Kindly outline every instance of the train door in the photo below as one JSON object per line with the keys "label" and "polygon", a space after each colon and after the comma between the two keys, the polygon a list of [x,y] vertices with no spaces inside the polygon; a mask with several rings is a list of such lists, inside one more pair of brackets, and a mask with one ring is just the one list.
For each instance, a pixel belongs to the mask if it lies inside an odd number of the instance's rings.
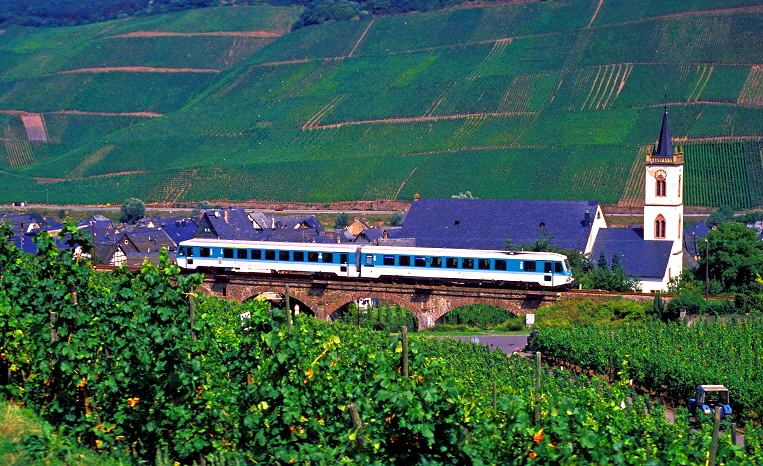
{"label": "train door", "polygon": [[552,284],[553,282],[553,263],[545,260],[544,265],[544,282],[550,282],[547,284]]}
{"label": "train door", "polygon": [[348,265],[348,254],[346,253],[341,253],[339,254],[340,260],[340,274],[343,276],[350,276],[350,273]]}
{"label": "train door", "polygon": [[355,271],[356,275],[355,276],[359,277],[360,275],[362,262],[362,258],[361,247],[357,247],[355,253]]}

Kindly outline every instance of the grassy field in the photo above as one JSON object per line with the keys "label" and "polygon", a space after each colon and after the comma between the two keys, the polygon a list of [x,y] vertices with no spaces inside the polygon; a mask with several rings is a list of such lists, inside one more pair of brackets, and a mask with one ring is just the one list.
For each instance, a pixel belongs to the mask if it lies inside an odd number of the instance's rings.
{"label": "grassy field", "polygon": [[[672,133],[687,150],[686,200],[694,204],[748,208],[763,204],[763,191],[755,184],[763,170],[763,36],[763,0],[641,2],[577,0],[473,8],[330,23],[287,32],[301,10],[281,7],[233,7],[199,10],[78,27],[47,30],[11,28],[0,37],[0,99],[0,176],[9,188],[0,190],[0,203],[19,199],[39,203],[45,196],[33,178],[61,178],[69,181],[44,185],[61,202],[118,202],[133,195],[147,201],[182,202],[210,199],[328,202],[351,199],[445,197],[468,190],[479,198],[596,199],[606,203],[637,203],[644,152],[658,137],[663,104],[668,106]],[[46,141],[31,139],[20,112],[38,113],[45,126]]]}

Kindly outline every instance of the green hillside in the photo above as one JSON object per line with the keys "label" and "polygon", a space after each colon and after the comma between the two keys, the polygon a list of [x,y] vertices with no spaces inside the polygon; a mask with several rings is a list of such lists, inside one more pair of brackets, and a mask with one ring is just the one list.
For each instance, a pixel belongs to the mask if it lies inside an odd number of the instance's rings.
{"label": "green hillside", "polygon": [[212,8],[60,29],[7,29],[0,40],[0,203],[14,200],[86,203],[118,202],[128,196],[156,202],[190,202],[207,199],[325,202],[353,199],[443,197],[468,190],[479,198],[591,199],[637,206],[643,199],[643,159],[648,146],[657,139],[664,104],[668,106],[672,132],[686,152],[686,199],[689,204],[746,208],[763,205],[763,0],[630,2],[622,0],[570,0],[472,8],[330,23],[288,31],[301,9],[271,6]]}

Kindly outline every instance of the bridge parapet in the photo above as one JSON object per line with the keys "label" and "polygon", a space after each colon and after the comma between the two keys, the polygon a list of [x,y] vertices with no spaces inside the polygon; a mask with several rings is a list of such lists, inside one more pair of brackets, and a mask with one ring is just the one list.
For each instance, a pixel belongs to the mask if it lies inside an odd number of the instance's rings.
{"label": "bridge parapet", "polygon": [[517,315],[522,315],[555,301],[560,296],[559,292],[543,290],[521,290],[473,285],[450,286],[415,283],[400,283],[335,279],[327,280],[317,280],[297,276],[228,274],[206,276],[202,288],[203,292],[238,301],[251,299],[263,293],[284,293],[285,287],[289,287],[291,297],[307,306],[318,319],[330,320],[332,314],[343,306],[360,298],[375,298],[382,302],[406,308],[418,318],[419,330],[431,326],[450,310],[469,304],[488,304],[507,309]]}

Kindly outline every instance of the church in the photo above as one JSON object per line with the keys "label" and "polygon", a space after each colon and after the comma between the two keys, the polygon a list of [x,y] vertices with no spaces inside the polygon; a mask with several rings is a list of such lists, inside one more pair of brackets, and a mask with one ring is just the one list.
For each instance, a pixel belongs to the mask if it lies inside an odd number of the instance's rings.
{"label": "church", "polygon": [[599,201],[539,200],[422,199],[415,199],[405,216],[400,229],[389,234],[396,238],[412,238],[418,247],[432,247],[505,250],[508,245],[530,245],[543,237],[556,247],[577,249],[597,262],[602,252],[610,263],[616,253],[629,276],[639,277],[641,291],[646,292],[665,291],[670,279],[681,274],[683,263],[683,173],[684,155],[681,146],[673,147],[666,107],[659,136],[655,146],[647,154],[645,162],[645,188],[644,225],[640,228],[609,228]]}
{"label": "church", "polygon": [[598,231],[590,256],[596,262],[602,251],[609,262],[616,253],[628,275],[639,277],[642,292],[666,291],[669,280],[680,275],[683,265],[683,179],[684,153],[680,146],[673,147],[669,126],[667,107],[663,116],[660,135],[655,148],[647,153],[645,164],[645,190],[644,223],[642,228],[603,228]]}

